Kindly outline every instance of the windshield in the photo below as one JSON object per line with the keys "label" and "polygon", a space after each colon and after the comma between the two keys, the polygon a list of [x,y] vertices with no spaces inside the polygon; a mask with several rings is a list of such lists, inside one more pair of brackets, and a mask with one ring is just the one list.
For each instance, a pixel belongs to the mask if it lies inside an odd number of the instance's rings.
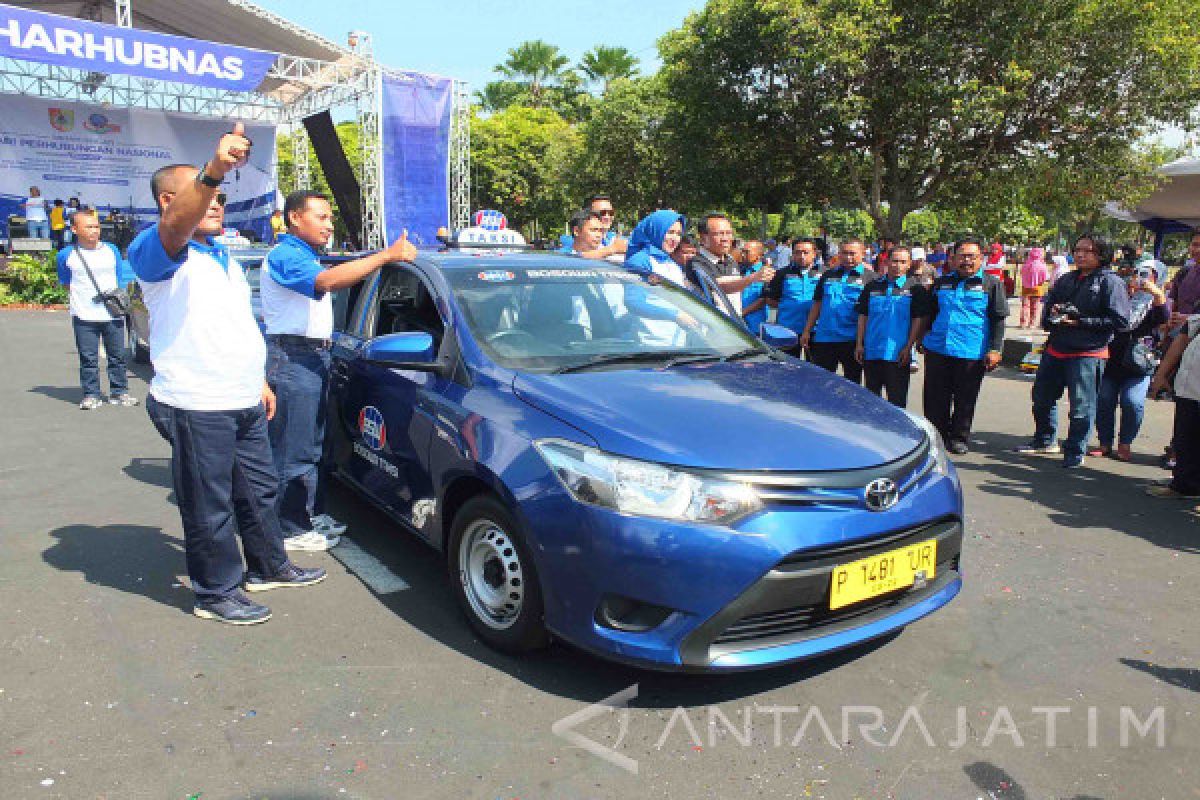
{"label": "windshield", "polygon": [[618,368],[688,359],[744,357],[748,354],[766,353],[766,349],[748,333],[688,291],[656,276],[645,277],[623,269],[508,269],[454,270],[445,273],[473,336],[488,356],[499,364],[514,370],[560,372],[591,368]]}

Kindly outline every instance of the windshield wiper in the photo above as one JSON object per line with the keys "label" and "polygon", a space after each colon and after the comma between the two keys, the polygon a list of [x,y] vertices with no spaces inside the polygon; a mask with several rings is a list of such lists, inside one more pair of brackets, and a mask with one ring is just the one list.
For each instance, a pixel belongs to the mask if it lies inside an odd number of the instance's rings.
{"label": "windshield wiper", "polygon": [[702,356],[709,357],[712,355],[699,352],[661,351],[645,351],[637,352],[603,355],[578,364],[569,365],[553,370],[552,374],[563,374],[581,371],[597,367],[625,363],[649,363],[665,361],[668,366],[674,363],[679,359]]}
{"label": "windshield wiper", "polygon": [[727,363],[733,361],[756,356],[768,356],[770,353],[758,348],[746,348],[723,357],[719,359],[722,363]]}

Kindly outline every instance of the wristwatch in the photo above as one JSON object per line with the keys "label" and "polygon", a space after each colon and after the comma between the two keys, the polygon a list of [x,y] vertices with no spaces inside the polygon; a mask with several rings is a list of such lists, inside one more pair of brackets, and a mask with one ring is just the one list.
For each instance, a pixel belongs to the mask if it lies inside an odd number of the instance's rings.
{"label": "wristwatch", "polygon": [[211,188],[217,188],[222,185],[223,180],[213,178],[207,174],[208,163],[206,163],[197,174],[195,179],[198,184]]}

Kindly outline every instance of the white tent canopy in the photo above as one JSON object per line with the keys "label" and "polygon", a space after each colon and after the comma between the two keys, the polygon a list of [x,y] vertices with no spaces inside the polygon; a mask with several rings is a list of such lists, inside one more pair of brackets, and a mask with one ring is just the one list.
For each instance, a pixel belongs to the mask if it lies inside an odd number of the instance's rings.
{"label": "white tent canopy", "polygon": [[1168,179],[1156,191],[1132,209],[1124,209],[1113,203],[1107,204],[1104,210],[1109,216],[1126,221],[1140,223],[1157,232],[1165,228],[1200,227],[1200,159],[1184,158],[1166,164],[1159,168],[1159,173]]}

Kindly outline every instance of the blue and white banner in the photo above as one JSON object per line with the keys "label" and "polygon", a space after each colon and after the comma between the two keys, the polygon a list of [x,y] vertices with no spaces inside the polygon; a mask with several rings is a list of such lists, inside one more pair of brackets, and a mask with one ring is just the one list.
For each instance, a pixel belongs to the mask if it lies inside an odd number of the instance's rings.
{"label": "blue and white banner", "polygon": [[[6,229],[8,214],[20,213],[18,205],[32,185],[38,187],[50,206],[57,199],[78,198],[83,205],[131,214],[143,224],[157,217],[149,181],[156,169],[172,163],[201,164],[212,156],[220,136],[231,128],[231,122],[146,111],[97,107],[21,96],[5,96],[0,122],[0,175],[4,176],[0,197],[0,225]],[[249,163],[226,178],[227,225],[243,230],[254,230],[261,238],[269,232],[269,217],[276,204],[275,127],[250,125],[246,130],[254,145]]]}
{"label": "blue and white banner", "polygon": [[252,91],[259,85],[277,58],[278,54],[176,36],[82,20],[0,4],[0,56],[79,69],[91,72],[124,74],[236,91]]}
{"label": "blue and white banner", "polygon": [[385,233],[389,243],[408,229],[410,241],[420,244],[433,244],[438,227],[449,227],[450,201],[449,148],[453,81],[447,78],[410,73],[406,79],[386,75],[382,84],[382,159]]}

